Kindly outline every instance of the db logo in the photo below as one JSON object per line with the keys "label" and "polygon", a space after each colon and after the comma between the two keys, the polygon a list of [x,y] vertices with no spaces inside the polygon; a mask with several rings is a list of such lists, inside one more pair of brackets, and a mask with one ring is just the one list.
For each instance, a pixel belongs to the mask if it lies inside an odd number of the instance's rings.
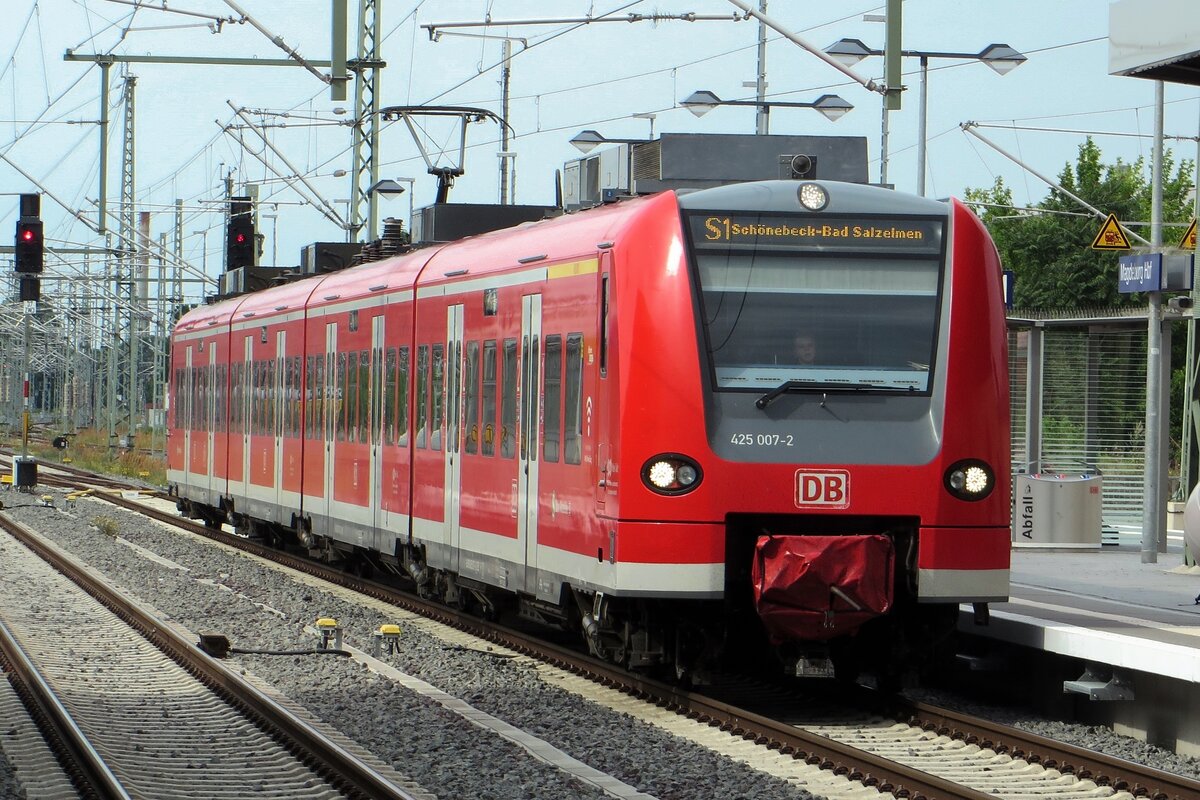
{"label": "db logo", "polygon": [[844,470],[811,471],[796,471],[796,507],[815,507],[837,509],[844,509],[849,507],[850,474]]}

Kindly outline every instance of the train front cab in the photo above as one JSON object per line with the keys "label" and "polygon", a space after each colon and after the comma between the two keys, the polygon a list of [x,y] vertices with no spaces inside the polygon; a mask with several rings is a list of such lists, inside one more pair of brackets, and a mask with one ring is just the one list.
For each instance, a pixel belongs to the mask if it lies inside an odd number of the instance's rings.
{"label": "train front cab", "polygon": [[[680,197],[684,249],[664,238],[661,249],[618,275],[621,341],[620,522],[616,524],[619,575],[644,577],[631,591],[666,598],[724,598],[720,632],[771,640],[783,651],[830,653],[824,643],[867,642],[894,660],[908,659],[948,629],[960,603],[1004,600],[1008,589],[1008,410],[1006,354],[998,259],[982,227],[966,208],[863,186],[827,183],[767,182],[697,192]],[[804,608],[811,586],[783,596],[774,610],[760,602],[764,581],[762,545],[791,538],[804,547],[775,549],[833,564],[818,603]],[[814,334],[824,355],[803,366],[794,356],[795,334]],[[688,276],[695,291],[663,292],[664,284]],[[690,486],[677,483],[683,463],[696,466]],[[862,542],[848,558],[840,550],[850,539]],[[816,197],[811,208],[801,201],[805,185]],[[984,474],[987,492],[971,494]],[[655,464],[675,461],[657,475]]]}

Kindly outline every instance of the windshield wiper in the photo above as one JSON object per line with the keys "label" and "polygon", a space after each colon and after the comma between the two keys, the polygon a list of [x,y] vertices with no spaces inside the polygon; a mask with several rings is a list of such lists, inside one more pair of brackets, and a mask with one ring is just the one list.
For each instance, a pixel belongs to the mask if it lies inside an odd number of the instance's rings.
{"label": "windshield wiper", "polygon": [[900,387],[868,382],[811,381],[791,379],[786,381],[764,394],[755,401],[756,408],[762,410],[775,400],[784,394],[790,392],[809,390],[823,390],[891,389],[912,391],[914,387]]}

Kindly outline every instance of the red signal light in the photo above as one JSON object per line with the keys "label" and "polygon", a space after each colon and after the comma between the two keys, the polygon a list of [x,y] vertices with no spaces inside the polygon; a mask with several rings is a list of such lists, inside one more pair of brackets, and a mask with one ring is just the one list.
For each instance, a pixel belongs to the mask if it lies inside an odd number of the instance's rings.
{"label": "red signal light", "polygon": [[35,234],[33,230],[29,229],[22,230],[22,239],[26,242],[30,242],[34,240]]}
{"label": "red signal light", "polygon": [[238,232],[235,237],[235,242],[238,244],[242,244],[246,242],[246,236],[244,233]]}

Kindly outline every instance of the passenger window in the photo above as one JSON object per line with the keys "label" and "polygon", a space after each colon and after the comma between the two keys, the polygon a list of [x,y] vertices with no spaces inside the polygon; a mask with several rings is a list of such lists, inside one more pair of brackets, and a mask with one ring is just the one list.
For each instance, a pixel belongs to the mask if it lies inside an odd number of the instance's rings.
{"label": "passenger window", "polygon": [[539,388],[538,370],[539,364],[539,338],[535,336],[524,336],[522,346],[522,401],[521,439],[519,445],[521,460],[537,461],[537,442],[533,441],[533,447],[528,446],[538,430]]}
{"label": "passenger window", "polygon": [[358,394],[356,420],[357,441],[361,443],[368,443],[370,439],[369,433],[371,424],[370,403],[371,399],[370,364],[370,351],[362,350],[359,354],[358,375]]}
{"label": "passenger window", "polygon": [[240,428],[239,423],[240,403],[242,394],[240,384],[240,363],[233,363],[230,367],[230,397],[229,420],[229,433],[240,433]]}
{"label": "passenger window", "polygon": [[482,414],[480,451],[482,455],[491,456],[495,454],[496,392],[497,371],[496,356],[496,340],[488,340],[483,343]]}
{"label": "passenger window", "polygon": [[348,442],[357,442],[357,423],[359,386],[358,381],[358,353],[354,351],[348,353],[347,362],[345,402],[345,431],[344,440]]}
{"label": "passenger window", "polygon": [[517,339],[511,338],[504,340],[503,369],[501,377],[502,397],[501,424],[499,437],[500,441],[500,455],[504,458],[512,458],[515,454],[516,428],[517,414],[516,389],[518,384],[517,369]]}
{"label": "passenger window", "polygon": [[384,381],[383,414],[383,441],[387,443],[394,443],[396,439],[395,423],[396,419],[397,376],[397,353],[396,348],[392,347],[386,350],[384,367],[385,373]]}
{"label": "passenger window", "polygon": [[280,402],[278,385],[279,381],[277,360],[271,359],[267,364],[268,416],[266,434],[272,437],[276,435],[278,429],[279,409]]}
{"label": "passenger window", "polygon": [[463,423],[463,428],[465,435],[465,452],[473,454],[478,452],[480,438],[478,413],[479,403],[479,343],[473,341],[466,344],[466,356],[464,368],[464,382],[465,404]]}
{"label": "passenger window", "polygon": [[445,372],[444,345],[439,343],[432,346],[431,353],[431,398],[429,447],[434,450],[440,450],[442,446],[442,434],[445,421]]}
{"label": "passenger window", "polygon": [[428,436],[429,358],[429,345],[422,345],[418,347],[417,380],[417,392],[416,447],[426,448]]}
{"label": "passenger window", "polygon": [[313,394],[313,387],[314,371],[313,366],[316,356],[309,355],[304,358],[304,373],[302,399],[303,406],[302,419],[302,438],[308,440],[312,438],[314,401]]}
{"label": "passenger window", "polygon": [[280,411],[280,422],[279,429],[281,436],[286,437],[291,436],[294,419],[293,403],[294,399],[294,358],[286,357],[280,361],[281,378],[279,395]]}
{"label": "passenger window", "polygon": [[398,370],[399,374],[398,381],[397,444],[408,445],[408,416],[409,410],[408,406],[409,388],[409,347],[401,347],[399,353]]}
{"label": "passenger window", "polygon": [[259,394],[260,388],[260,362],[251,360],[247,365],[247,383],[249,404],[247,408],[247,432],[252,436],[259,435],[259,422],[262,406],[262,400]]}
{"label": "passenger window", "polygon": [[446,410],[447,418],[447,431],[446,448],[447,452],[457,452],[460,448],[460,439],[459,428],[461,387],[462,375],[462,342],[453,342],[447,345],[447,353],[449,360],[446,373],[446,388],[444,394],[447,404]]}
{"label": "passenger window", "polygon": [[565,371],[565,397],[563,446],[565,464],[581,464],[582,424],[582,365],[583,337],[581,333],[574,333],[567,336]]}
{"label": "passenger window", "polygon": [[302,438],[304,433],[303,426],[304,422],[303,411],[305,406],[304,397],[304,388],[303,380],[305,372],[304,368],[305,360],[303,356],[294,356],[293,361],[293,434],[294,438]]}
{"label": "passenger window", "polygon": [[337,392],[337,441],[346,441],[347,421],[347,410],[352,400],[349,383],[348,355],[345,351],[337,354],[337,374],[336,378]]}
{"label": "passenger window", "polygon": [[544,397],[543,457],[545,462],[559,462],[559,452],[561,421],[562,336],[557,334],[545,336],[545,354],[543,387]]}

